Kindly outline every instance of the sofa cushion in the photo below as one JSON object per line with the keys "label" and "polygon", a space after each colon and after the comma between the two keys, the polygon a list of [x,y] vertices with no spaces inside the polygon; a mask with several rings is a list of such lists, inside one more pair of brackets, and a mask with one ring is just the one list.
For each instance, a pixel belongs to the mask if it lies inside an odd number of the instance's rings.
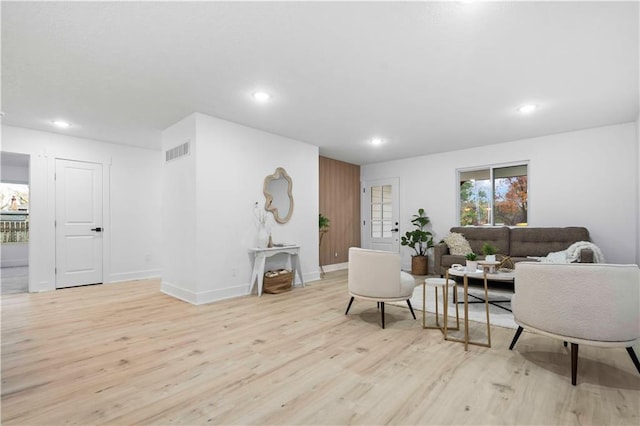
{"label": "sofa cushion", "polygon": [[587,229],[583,227],[546,227],[534,228],[529,227],[525,228],[511,228],[510,255],[514,257],[522,257],[531,256],[540,257],[545,256],[552,252],[556,252],[565,250],[572,244],[579,241],[589,241],[589,234]]}
{"label": "sofa cushion", "polygon": [[468,241],[473,252],[477,254],[481,253],[482,245],[487,241],[497,248],[497,254],[510,254],[510,242],[509,238],[510,234],[510,229],[507,227],[494,227],[470,226],[468,227],[452,227],[449,231],[463,234]]}
{"label": "sofa cushion", "polygon": [[452,232],[443,238],[443,241],[448,245],[449,251],[451,255],[460,256],[464,256],[472,252],[472,250],[469,243],[463,235],[456,232]]}

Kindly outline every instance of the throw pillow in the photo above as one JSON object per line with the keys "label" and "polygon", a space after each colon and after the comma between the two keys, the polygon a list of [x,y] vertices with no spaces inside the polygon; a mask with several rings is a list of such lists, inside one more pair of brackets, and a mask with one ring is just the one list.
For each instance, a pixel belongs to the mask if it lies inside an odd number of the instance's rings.
{"label": "throw pillow", "polygon": [[449,248],[450,254],[464,256],[472,252],[472,250],[469,243],[463,235],[455,232],[451,232],[446,236],[443,239]]}

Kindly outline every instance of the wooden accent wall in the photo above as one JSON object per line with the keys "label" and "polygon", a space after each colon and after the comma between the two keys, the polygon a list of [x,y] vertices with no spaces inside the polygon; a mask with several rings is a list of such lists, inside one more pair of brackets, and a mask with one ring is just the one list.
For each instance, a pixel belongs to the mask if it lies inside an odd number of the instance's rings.
{"label": "wooden accent wall", "polygon": [[319,211],[330,220],[329,229],[325,234],[320,245],[320,265],[328,265],[348,262],[348,248],[354,246],[360,248],[360,166],[320,156],[319,161]]}

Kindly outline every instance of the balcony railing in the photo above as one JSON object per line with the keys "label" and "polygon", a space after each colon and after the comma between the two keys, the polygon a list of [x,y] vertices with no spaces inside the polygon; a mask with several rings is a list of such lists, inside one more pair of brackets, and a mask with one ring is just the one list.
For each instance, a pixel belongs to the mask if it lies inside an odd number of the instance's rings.
{"label": "balcony railing", "polygon": [[2,212],[0,215],[0,241],[3,244],[18,243],[25,243],[29,241],[29,214],[25,212]]}

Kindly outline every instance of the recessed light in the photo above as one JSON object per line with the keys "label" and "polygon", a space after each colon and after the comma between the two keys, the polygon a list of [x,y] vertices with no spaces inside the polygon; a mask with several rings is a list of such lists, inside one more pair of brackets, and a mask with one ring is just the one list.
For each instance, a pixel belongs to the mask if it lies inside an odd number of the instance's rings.
{"label": "recessed light", "polygon": [[370,143],[375,146],[381,145],[383,142],[384,141],[380,138],[375,138],[371,139]]}
{"label": "recessed light", "polygon": [[51,123],[55,126],[61,128],[66,128],[70,127],[70,123],[67,122],[62,120],[55,120]]}
{"label": "recessed light", "polygon": [[526,114],[530,113],[537,109],[537,105],[533,104],[528,104],[526,105],[521,106],[516,110],[521,113]]}
{"label": "recessed light", "polygon": [[252,95],[254,99],[260,102],[264,102],[268,101],[271,97],[271,95],[269,93],[261,91],[256,91],[258,92],[254,92]]}

